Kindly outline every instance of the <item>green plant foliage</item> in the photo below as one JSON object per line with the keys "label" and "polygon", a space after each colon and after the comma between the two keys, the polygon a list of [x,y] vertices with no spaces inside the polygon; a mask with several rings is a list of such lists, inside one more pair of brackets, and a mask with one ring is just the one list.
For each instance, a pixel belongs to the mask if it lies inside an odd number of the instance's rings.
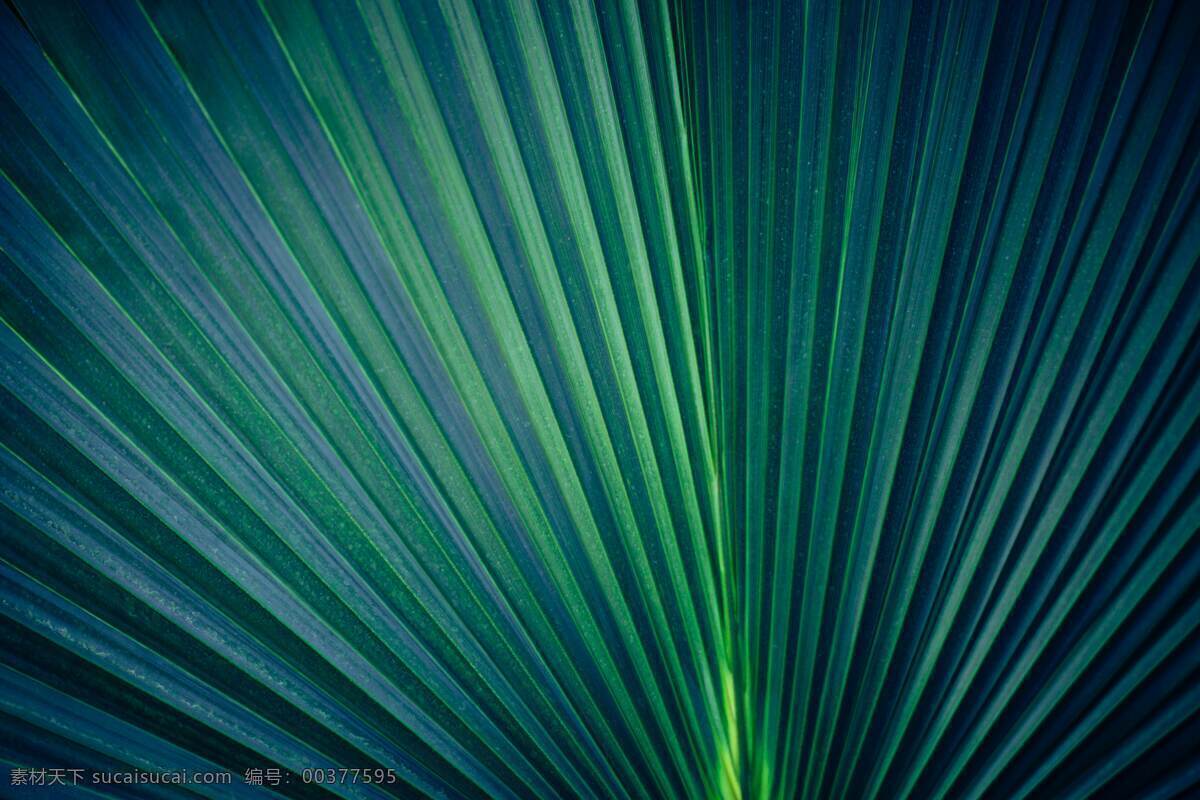
{"label": "green plant foliage", "polygon": [[[10,793],[38,767],[88,770],[74,789],[121,796],[239,795],[548,798],[1170,798],[1200,791],[1200,210],[1200,11],[1193,1],[1002,0],[356,0],[16,0],[0,7],[0,751]],[[230,786],[99,786],[92,775],[126,770],[233,773]]]}

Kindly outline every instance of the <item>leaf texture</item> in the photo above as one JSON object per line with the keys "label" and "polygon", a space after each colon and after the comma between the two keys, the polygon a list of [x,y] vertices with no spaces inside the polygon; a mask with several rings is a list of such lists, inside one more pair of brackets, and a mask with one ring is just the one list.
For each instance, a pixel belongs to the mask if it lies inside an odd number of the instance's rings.
{"label": "leaf texture", "polygon": [[233,774],[232,784],[68,786],[81,794],[498,798],[1175,798],[1200,792],[1200,13],[1191,1],[759,0],[229,0],[13,0],[0,8],[0,755],[14,794],[37,768]]}

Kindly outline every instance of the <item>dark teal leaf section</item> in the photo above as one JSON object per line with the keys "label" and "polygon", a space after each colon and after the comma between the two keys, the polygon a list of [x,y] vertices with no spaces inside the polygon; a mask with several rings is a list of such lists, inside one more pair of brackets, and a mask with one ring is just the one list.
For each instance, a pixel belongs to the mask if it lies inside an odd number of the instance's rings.
{"label": "dark teal leaf section", "polygon": [[[1174,798],[1200,793],[1200,14],[1194,2],[913,0],[724,3],[680,0],[219,0],[15,0],[0,9],[0,764],[7,770],[50,768],[234,773],[231,786],[75,786],[75,791],[134,797],[254,795],[545,798]],[[395,782],[304,780],[326,768],[393,771]],[[280,770],[279,786],[243,783],[247,770]]]}

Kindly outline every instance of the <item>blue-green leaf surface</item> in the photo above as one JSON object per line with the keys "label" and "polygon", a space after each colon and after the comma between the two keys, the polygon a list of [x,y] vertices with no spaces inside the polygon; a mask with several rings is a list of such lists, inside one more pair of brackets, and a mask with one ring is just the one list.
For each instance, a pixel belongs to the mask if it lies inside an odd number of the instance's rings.
{"label": "blue-green leaf surface", "polygon": [[[0,757],[5,794],[559,798],[1174,798],[1200,793],[1200,17],[1190,0],[797,0],[7,0],[0,8]],[[228,785],[104,784],[106,773],[229,774]],[[82,770],[67,787],[30,785],[61,769]]]}

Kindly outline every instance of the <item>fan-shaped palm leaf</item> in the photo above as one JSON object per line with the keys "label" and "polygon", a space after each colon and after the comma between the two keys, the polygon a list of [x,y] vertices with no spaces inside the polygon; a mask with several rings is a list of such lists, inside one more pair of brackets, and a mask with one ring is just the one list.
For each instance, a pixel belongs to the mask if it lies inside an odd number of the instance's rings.
{"label": "fan-shaped palm leaf", "polygon": [[[610,0],[229,0],[16,0],[0,9],[0,747],[10,792],[59,779],[99,794],[736,798],[1179,797],[1200,787],[1200,491],[1200,269],[1200,12],[1186,0],[1137,6],[1091,0],[748,3]],[[187,785],[109,784],[136,769],[140,781],[188,770]]]}

